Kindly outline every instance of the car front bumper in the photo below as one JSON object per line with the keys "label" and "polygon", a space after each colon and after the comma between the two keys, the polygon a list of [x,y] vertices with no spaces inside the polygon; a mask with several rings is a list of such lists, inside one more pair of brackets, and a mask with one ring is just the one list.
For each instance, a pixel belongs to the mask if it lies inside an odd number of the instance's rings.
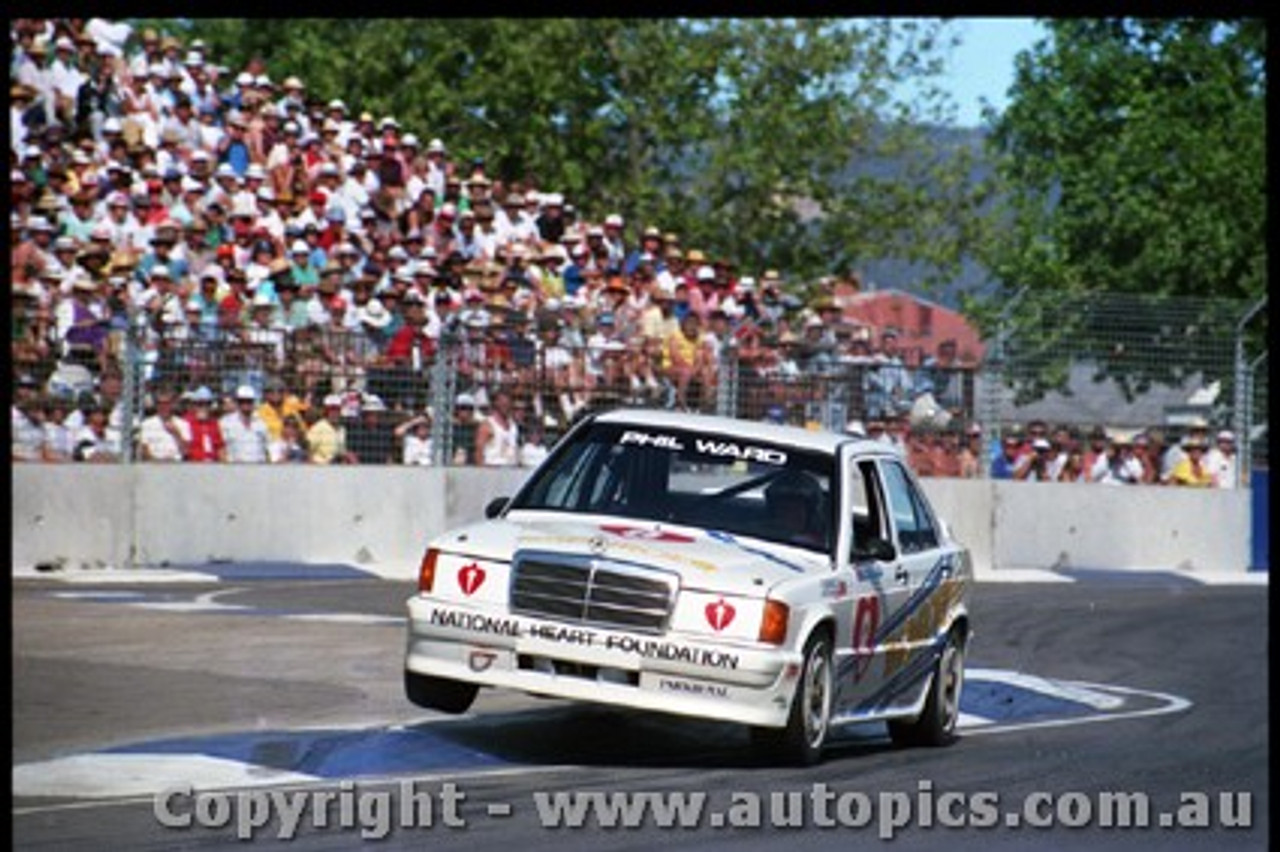
{"label": "car front bumper", "polygon": [[444,604],[418,595],[408,601],[409,627],[405,668],[415,673],[557,697],[767,727],[785,726],[802,656],[793,650],[756,643],[708,642],[706,637],[675,633],[653,636],[588,625],[572,624],[455,603]]}

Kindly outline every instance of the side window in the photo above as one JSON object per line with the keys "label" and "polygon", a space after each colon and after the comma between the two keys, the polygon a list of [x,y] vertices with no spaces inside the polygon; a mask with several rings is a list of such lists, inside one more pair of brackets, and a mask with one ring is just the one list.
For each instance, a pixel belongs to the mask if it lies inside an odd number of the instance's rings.
{"label": "side window", "polygon": [[934,548],[938,543],[938,536],[931,516],[921,496],[900,463],[888,461],[882,463],[889,506],[898,537],[898,543],[904,553],[913,553]]}
{"label": "side window", "polygon": [[850,499],[852,514],[853,549],[855,553],[861,552],[870,538],[888,538],[884,522],[883,501],[882,493],[879,483],[879,476],[874,461],[866,460],[857,463],[854,467],[850,485]]}

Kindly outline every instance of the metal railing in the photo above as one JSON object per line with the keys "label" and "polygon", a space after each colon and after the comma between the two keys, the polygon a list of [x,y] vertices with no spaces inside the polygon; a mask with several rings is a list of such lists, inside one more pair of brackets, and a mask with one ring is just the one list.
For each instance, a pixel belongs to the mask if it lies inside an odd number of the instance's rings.
{"label": "metal railing", "polygon": [[[137,439],[160,388],[175,393],[180,416],[191,395],[209,391],[215,416],[236,409],[235,394],[248,387],[259,404],[278,388],[296,419],[303,440],[334,397],[340,400],[338,426],[363,435],[371,423],[393,435],[394,460],[402,460],[408,433],[428,442],[434,464],[476,464],[475,431],[478,416],[503,392],[520,424],[548,447],[583,412],[621,406],[678,409],[837,430],[906,427],[926,446],[954,448],[963,432],[981,430],[980,448],[992,447],[1001,435],[1039,419],[1083,439],[1088,430],[1162,430],[1175,439],[1194,423],[1238,432],[1248,465],[1265,464],[1267,358],[1248,337],[1249,323],[1265,313],[1265,300],[1250,307],[1234,302],[1111,296],[1052,298],[1041,295],[1015,297],[993,323],[981,363],[969,364],[930,357],[908,330],[896,355],[850,346],[832,337],[765,339],[748,349],[732,338],[708,346],[701,367],[681,370],[660,340],[609,339],[588,328],[566,332],[558,322],[532,330],[520,324],[455,324],[410,357],[391,357],[386,339],[357,328],[308,326],[289,331],[263,324],[224,328],[161,322],[148,314],[117,316],[95,352],[59,343],[49,327],[16,331],[13,353],[22,394],[42,395],[50,407],[40,418],[69,418],[78,429],[87,403],[106,405],[120,462],[146,458]],[[421,417],[427,429],[398,428]],[[280,416],[267,418],[278,438]],[[349,458],[367,463],[356,447]]]}

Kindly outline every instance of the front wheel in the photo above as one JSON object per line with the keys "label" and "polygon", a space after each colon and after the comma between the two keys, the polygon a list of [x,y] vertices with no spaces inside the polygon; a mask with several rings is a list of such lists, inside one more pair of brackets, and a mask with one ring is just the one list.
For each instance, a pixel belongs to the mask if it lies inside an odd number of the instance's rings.
{"label": "front wheel", "polygon": [[964,675],[964,644],[954,629],[948,635],[934,672],[927,699],[920,716],[913,721],[895,720],[888,722],[889,733],[894,744],[901,747],[924,746],[946,746],[955,740]]}
{"label": "front wheel", "polygon": [[819,633],[810,637],[805,646],[803,667],[792,702],[786,726],[782,728],[752,728],[753,745],[777,762],[805,766],[814,765],[820,761],[830,722],[833,680],[831,643],[825,634]]}
{"label": "front wheel", "polygon": [[469,709],[477,695],[479,686],[476,684],[420,674],[405,669],[404,678],[404,685],[407,698],[418,706],[451,714],[461,714]]}

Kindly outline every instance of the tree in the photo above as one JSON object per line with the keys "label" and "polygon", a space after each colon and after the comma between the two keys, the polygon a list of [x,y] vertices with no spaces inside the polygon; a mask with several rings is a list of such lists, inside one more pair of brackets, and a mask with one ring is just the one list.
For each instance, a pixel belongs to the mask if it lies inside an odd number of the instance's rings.
{"label": "tree", "polygon": [[[1176,383],[1190,370],[1221,371],[1220,345],[1247,304],[1266,291],[1265,28],[1264,21],[1071,19],[1046,22],[1050,36],[1019,56],[1008,109],[992,120],[989,151],[995,163],[1001,201],[980,256],[1003,286],[997,298],[969,309],[991,332],[1005,296],[1018,289],[1025,292],[1006,324],[1035,329],[1034,358],[1015,366],[1025,380],[1022,388],[1031,398],[1060,383],[1066,354],[1097,364],[1098,378],[1115,377],[1132,394],[1155,382]],[[1092,323],[1089,294],[1131,294],[1124,329]],[[1169,321],[1175,300],[1205,299],[1195,317]],[[1039,324],[1042,315],[1054,315],[1054,324]],[[1236,300],[1224,310],[1220,300]]]}
{"label": "tree", "polygon": [[[219,60],[236,70],[253,55],[263,58],[274,78],[297,74],[320,101],[342,97],[353,109],[393,116],[423,138],[441,136],[457,157],[485,156],[490,172],[507,180],[533,178],[539,187],[561,191],[586,215],[597,220],[616,210],[638,229],[651,224],[682,234],[684,243],[757,269],[776,267],[798,280],[853,267],[867,258],[896,257],[925,264],[940,279],[954,272],[974,239],[975,201],[970,151],[933,151],[923,125],[945,116],[950,103],[939,87],[926,85],[944,70],[940,57],[949,35],[948,24],[861,19],[658,19],[194,20],[187,23],[189,37],[203,37]],[[924,81],[910,103],[891,96],[904,81]]]}

